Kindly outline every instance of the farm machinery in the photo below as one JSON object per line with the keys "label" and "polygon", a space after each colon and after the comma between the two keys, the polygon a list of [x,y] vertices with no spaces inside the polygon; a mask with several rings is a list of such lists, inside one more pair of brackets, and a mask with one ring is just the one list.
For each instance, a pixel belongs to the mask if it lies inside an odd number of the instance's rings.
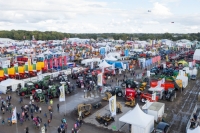
{"label": "farm machinery", "polygon": [[135,105],[135,98],[131,97],[129,97],[130,101],[126,101],[125,104],[127,106],[134,107]]}
{"label": "farm machinery", "polygon": [[52,87],[51,85],[47,91],[47,95],[49,99],[58,98],[60,95],[60,91],[57,85],[53,85]]}
{"label": "farm machinery", "polygon": [[134,78],[131,78],[126,80],[120,85],[123,87],[136,88],[138,87],[137,83],[132,79]]}
{"label": "farm machinery", "polygon": [[29,82],[27,83],[26,83],[24,88],[22,88],[19,86],[17,90],[18,91],[16,91],[19,96],[23,96],[27,97],[34,94],[36,89],[35,90],[34,83],[30,82]]}
{"label": "farm machinery", "polygon": [[154,94],[145,93],[141,93],[140,96],[140,98],[141,102],[145,103],[147,101],[153,102],[158,101],[159,97],[157,96],[156,95],[155,99],[156,100],[152,99],[152,95]]}
{"label": "farm machinery", "polygon": [[37,102],[44,102],[45,100],[45,95],[42,91],[41,89],[37,89],[33,96],[34,100]]}
{"label": "farm machinery", "polygon": [[77,108],[78,110],[78,115],[83,117],[83,118],[87,116],[91,113],[91,109],[92,105],[90,104],[79,104]]}
{"label": "farm machinery", "polygon": [[107,95],[101,100],[103,100],[108,101],[112,96],[113,95],[109,92],[104,93]]}
{"label": "farm machinery", "polygon": [[46,76],[45,78],[44,76],[44,79],[35,83],[35,86],[38,90],[39,88],[45,90],[46,90],[50,87],[48,86],[53,82],[50,82],[50,76]]}
{"label": "farm machinery", "polygon": [[104,126],[107,126],[114,121],[114,117],[110,116],[112,115],[106,114],[103,116],[99,116],[101,115],[97,114],[95,119],[100,123],[98,124],[104,124]]}
{"label": "farm machinery", "polygon": [[122,106],[120,102],[116,102],[116,113],[122,113]]}

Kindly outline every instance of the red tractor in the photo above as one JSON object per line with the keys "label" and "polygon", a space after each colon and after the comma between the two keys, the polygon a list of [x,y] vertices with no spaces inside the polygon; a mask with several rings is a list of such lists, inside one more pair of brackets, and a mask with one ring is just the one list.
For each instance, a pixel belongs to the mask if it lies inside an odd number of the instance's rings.
{"label": "red tractor", "polygon": [[155,100],[151,99],[153,98],[152,95],[154,94],[145,93],[141,93],[140,98],[141,102],[145,103],[148,99],[149,102],[154,102],[158,101],[159,97],[157,96],[155,96]]}
{"label": "red tractor", "polygon": [[125,99],[126,101],[130,101],[131,99],[135,99],[137,95],[137,91],[135,89],[131,88],[126,88],[125,91]]}

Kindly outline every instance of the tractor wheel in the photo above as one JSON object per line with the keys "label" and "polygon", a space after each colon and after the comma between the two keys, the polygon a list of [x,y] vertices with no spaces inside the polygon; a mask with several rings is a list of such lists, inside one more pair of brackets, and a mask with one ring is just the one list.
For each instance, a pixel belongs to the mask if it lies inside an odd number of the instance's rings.
{"label": "tractor wheel", "polygon": [[142,98],[141,101],[143,103],[145,103],[146,99],[144,98]]}
{"label": "tractor wheel", "polygon": [[122,97],[122,92],[118,92],[117,95],[118,97]]}
{"label": "tractor wheel", "polygon": [[108,126],[108,123],[106,122],[104,122],[104,126]]}

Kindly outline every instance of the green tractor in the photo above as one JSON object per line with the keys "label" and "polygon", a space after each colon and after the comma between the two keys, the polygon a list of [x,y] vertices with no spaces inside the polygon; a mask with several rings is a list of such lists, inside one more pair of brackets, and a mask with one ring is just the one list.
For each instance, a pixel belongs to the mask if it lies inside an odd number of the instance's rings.
{"label": "green tractor", "polygon": [[23,96],[27,97],[34,94],[36,90],[34,86],[34,83],[30,82],[26,83],[25,82],[25,87],[23,88],[19,87],[21,86],[18,87],[17,91],[16,91],[19,96]]}
{"label": "green tractor", "polygon": [[49,88],[50,80],[44,79],[35,83],[35,88],[39,89],[46,90]]}
{"label": "green tractor", "polygon": [[47,95],[49,99],[57,98],[61,95],[60,94],[59,86],[55,85],[52,86],[51,85],[47,91]]}
{"label": "green tractor", "polygon": [[33,99],[37,102],[44,102],[45,100],[45,96],[41,89],[37,89],[34,95],[33,94]]}

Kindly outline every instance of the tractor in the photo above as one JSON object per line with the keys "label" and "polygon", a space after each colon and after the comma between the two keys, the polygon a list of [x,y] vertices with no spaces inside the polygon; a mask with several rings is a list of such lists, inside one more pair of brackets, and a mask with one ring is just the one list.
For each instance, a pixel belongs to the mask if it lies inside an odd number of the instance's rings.
{"label": "tractor", "polygon": [[107,95],[101,100],[109,101],[109,100],[112,96],[113,95],[109,92],[104,93]]}
{"label": "tractor", "polygon": [[73,92],[74,92],[74,87],[69,84],[65,84],[67,85],[64,85],[65,90],[65,94],[69,94]]}
{"label": "tractor", "polygon": [[53,82],[50,82],[50,80],[44,79],[35,83],[35,88],[39,89],[39,88],[43,90],[47,90],[49,88],[49,84]]}
{"label": "tractor", "polygon": [[97,114],[95,119],[100,123],[98,124],[104,124],[104,126],[108,126],[110,123],[114,121],[114,117],[111,117],[111,115],[106,114],[103,116],[99,116],[101,115]]}
{"label": "tractor", "polygon": [[49,99],[58,98],[60,95],[60,91],[58,87],[59,86],[53,85],[52,87],[51,85],[47,91],[47,95]]}
{"label": "tractor", "polygon": [[33,97],[36,102],[44,102],[45,100],[45,96],[41,89],[37,89],[34,95],[33,96]]}
{"label": "tractor", "polygon": [[122,113],[122,106],[120,102],[116,102],[116,113],[119,113],[117,114]]}
{"label": "tractor", "polygon": [[26,83],[24,88],[21,88],[19,84],[18,86],[19,86],[17,90],[18,91],[16,91],[19,96],[23,96],[27,97],[34,94],[36,89],[35,88],[33,83],[31,82],[27,82],[29,83]]}
{"label": "tractor", "polygon": [[83,119],[86,115],[87,116],[91,113],[91,109],[92,105],[90,104],[79,104],[78,107],[78,115],[82,117]]}
{"label": "tractor", "polygon": [[126,80],[120,85],[123,87],[136,88],[138,87],[137,83],[132,79],[134,78],[131,78]]}

